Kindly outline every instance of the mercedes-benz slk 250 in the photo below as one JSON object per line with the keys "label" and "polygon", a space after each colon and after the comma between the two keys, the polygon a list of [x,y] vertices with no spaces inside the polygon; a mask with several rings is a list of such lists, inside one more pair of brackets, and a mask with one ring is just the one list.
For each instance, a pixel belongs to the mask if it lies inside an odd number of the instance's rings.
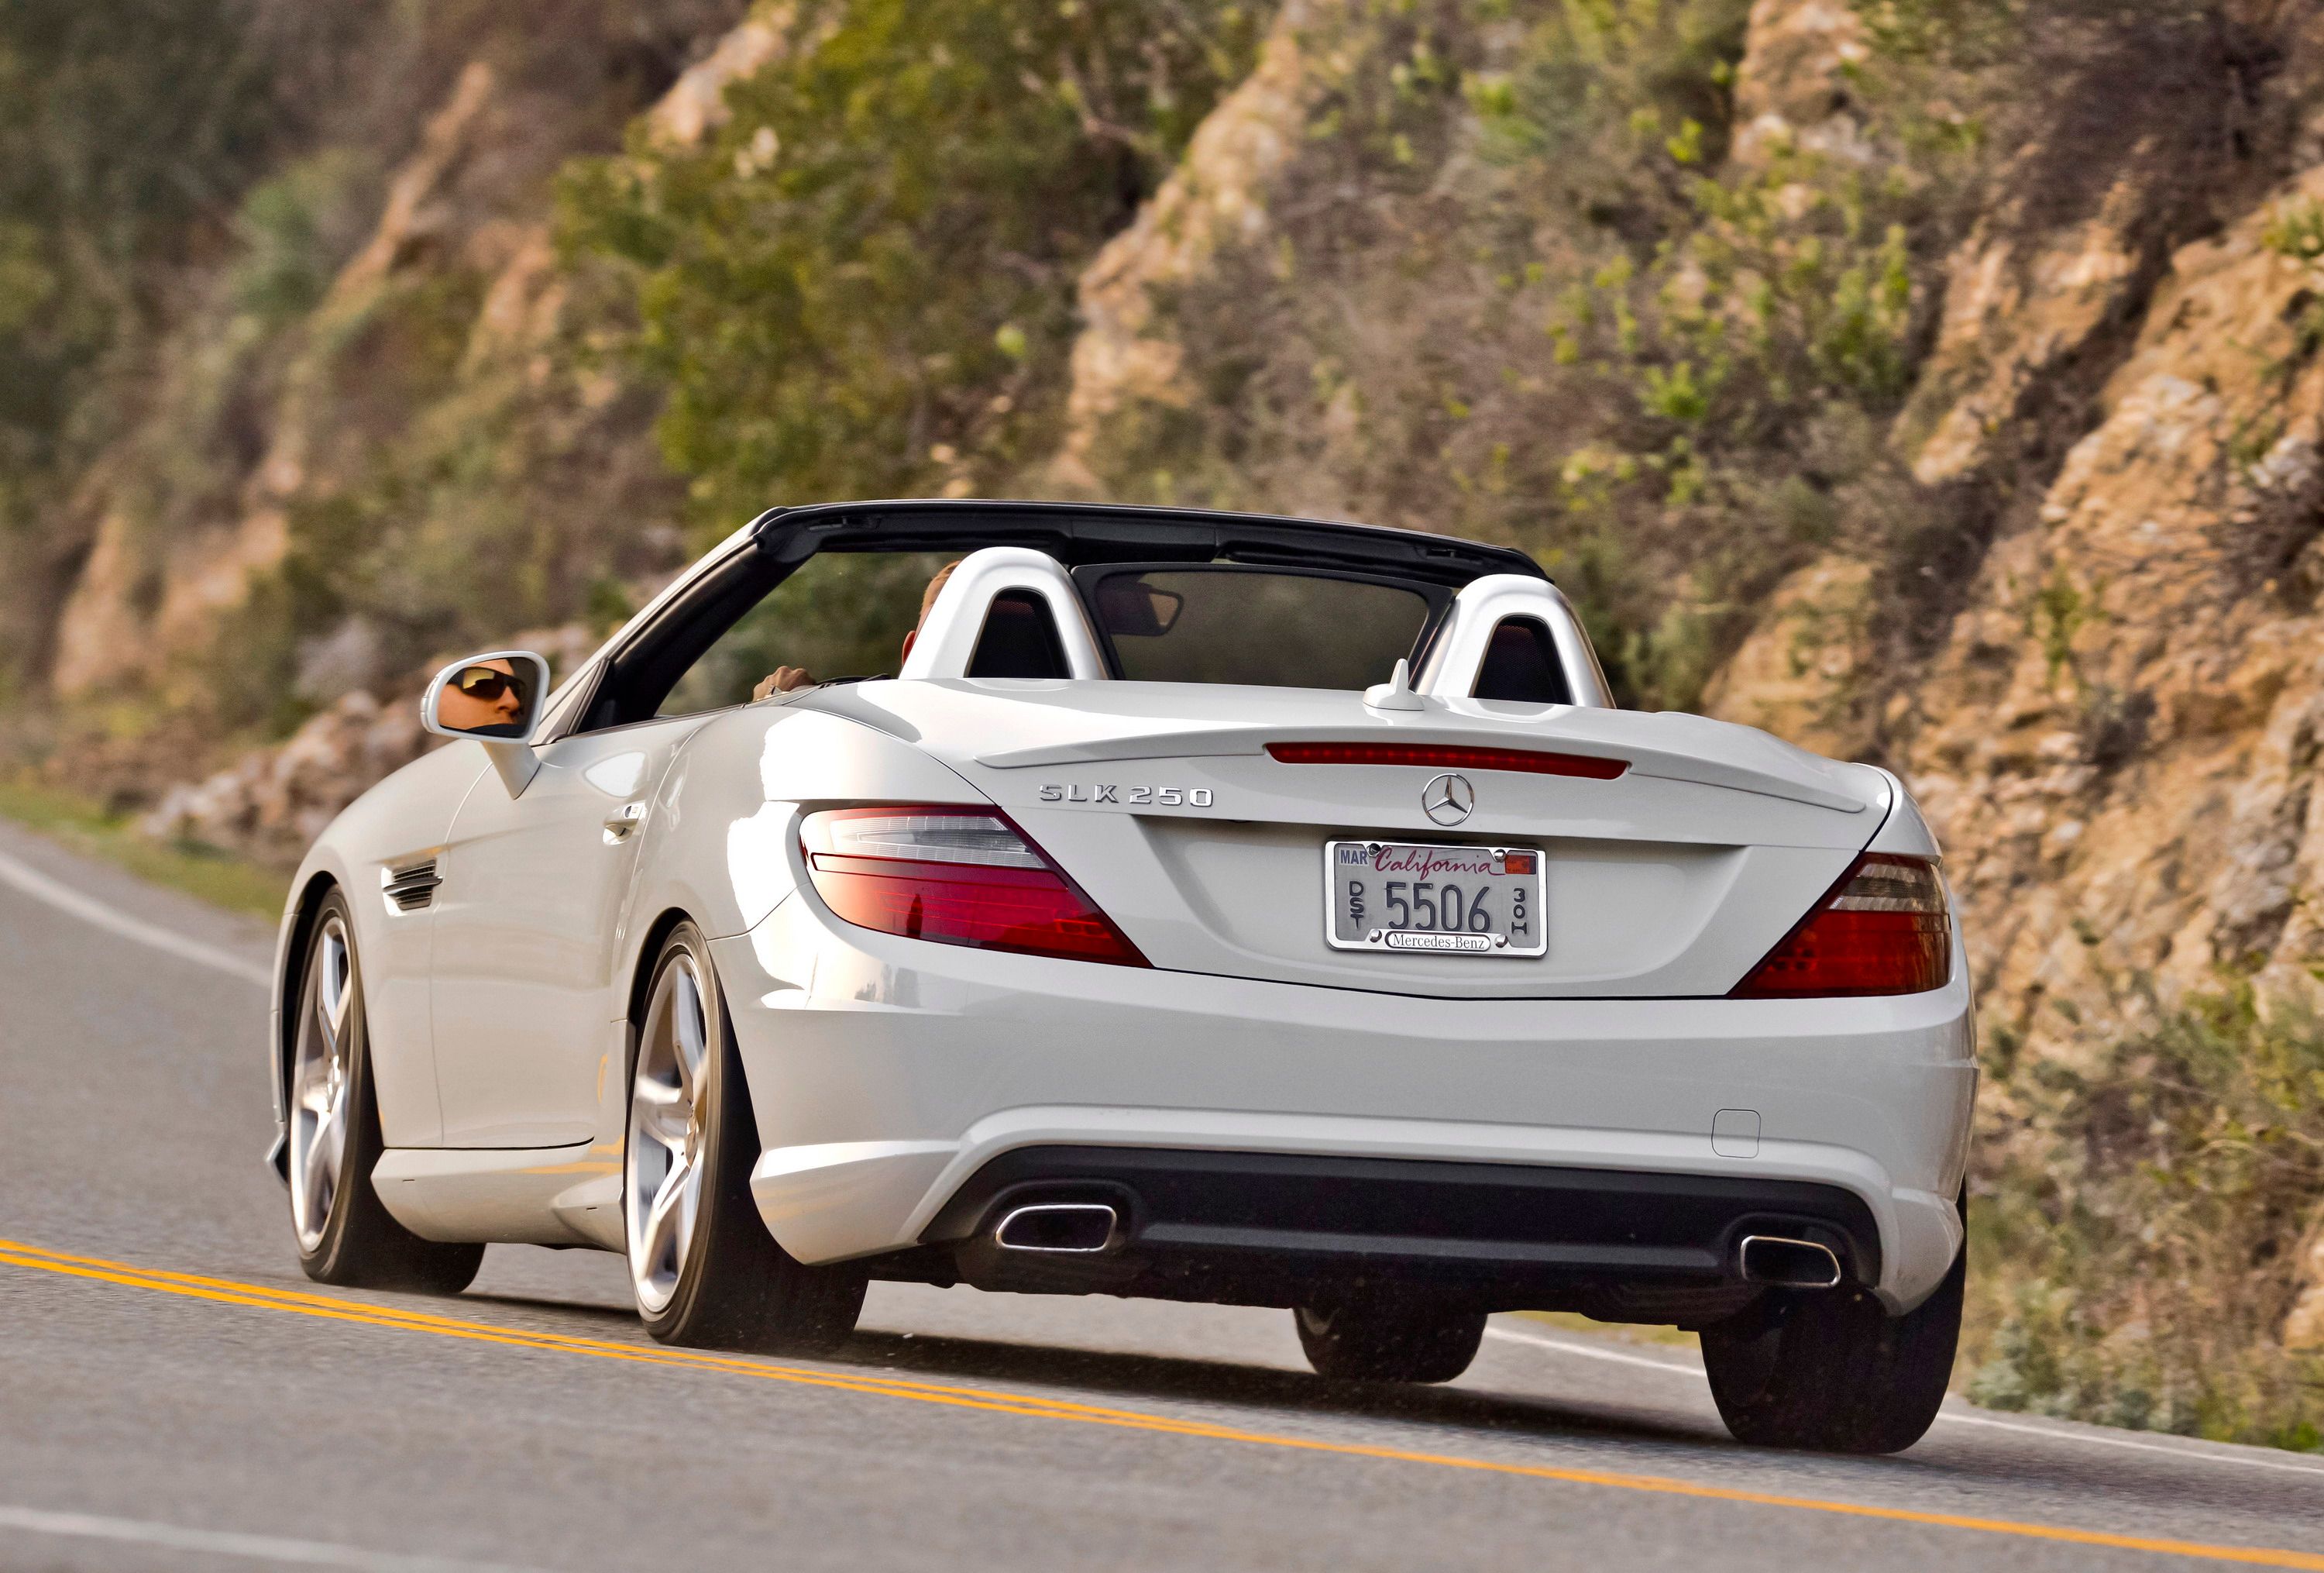
{"label": "mercedes-benz slk 250", "polygon": [[[426,725],[456,739],[372,789],[321,834],[300,872],[282,926],[271,1061],[300,1257],[325,1282],[459,1290],[492,1241],[623,1252],[640,1316],[662,1340],[812,1354],[846,1337],[871,1279],[1285,1307],[1325,1376],[1432,1383],[1463,1371],[1490,1312],[1535,1308],[1698,1329],[1716,1402],[1737,1436],[1771,1444],[1886,1451],[1921,1436],[1943,1393],[1962,1307],[1964,1175],[1974,1085],[1970,988],[1934,838],[1897,778],[1701,717],[1618,709],[1572,606],[1523,553],[1420,532],[1176,510],[958,501],[781,508],[755,520],[678,578],[554,690],[537,655],[491,651],[447,667],[422,699]],[[814,680],[794,670],[836,620],[943,569],[894,676]]]}

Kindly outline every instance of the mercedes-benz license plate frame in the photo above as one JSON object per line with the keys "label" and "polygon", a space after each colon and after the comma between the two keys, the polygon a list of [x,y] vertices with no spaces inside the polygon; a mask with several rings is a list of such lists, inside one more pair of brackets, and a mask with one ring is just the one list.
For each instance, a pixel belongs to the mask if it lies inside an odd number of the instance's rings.
{"label": "mercedes-benz license plate frame", "polygon": [[[1544,850],[1536,847],[1487,846],[1369,840],[1327,840],[1323,856],[1324,938],[1333,949],[1472,957],[1540,957],[1546,953]],[[1462,915],[1458,930],[1443,927],[1446,884],[1453,885]],[[1485,882],[1486,928],[1473,929],[1479,880]],[[1436,928],[1418,927],[1416,906],[1424,902],[1440,920]],[[1399,907],[1407,926],[1397,929],[1388,922]]]}

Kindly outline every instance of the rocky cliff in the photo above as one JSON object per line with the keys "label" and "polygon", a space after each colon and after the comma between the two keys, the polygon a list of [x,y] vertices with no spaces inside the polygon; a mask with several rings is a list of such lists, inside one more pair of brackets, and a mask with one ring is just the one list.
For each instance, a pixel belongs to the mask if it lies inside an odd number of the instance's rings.
{"label": "rocky cliff", "polygon": [[[92,549],[59,617],[48,668],[51,689],[64,699],[168,684],[172,671],[208,661],[221,633],[292,552],[291,519],[361,496],[389,477],[403,487],[426,486],[470,457],[456,451],[462,434],[497,429],[521,450],[492,462],[534,469],[526,504],[545,511],[575,501],[637,510],[621,534],[641,535],[672,513],[672,488],[660,472],[645,428],[651,410],[624,397],[617,380],[568,351],[570,288],[550,239],[551,179],[569,158],[617,144],[631,82],[606,82],[604,69],[552,72],[555,56],[588,47],[587,37],[518,42],[487,37],[419,125],[413,145],[387,177],[376,217],[311,310],[279,336],[280,372],[235,393],[268,401],[255,422],[261,443],[209,507],[155,525],[152,480],[133,457],[94,477],[82,503],[96,517]],[[763,66],[778,47],[780,26],[761,17],[673,46],[698,54],[641,117],[647,136],[660,145],[691,145],[723,122],[725,86]],[[312,633],[285,674],[306,699],[325,703],[402,673],[374,629],[353,623]],[[742,0],[671,6],[671,26],[700,28],[740,13]],[[252,326],[197,319],[187,333],[237,342]],[[561,460],[576,460],[586,478],[543,476]],[[157,426],[181,413],[164,405]]]}
{"label": "rocky cliff", "polygon": [[[1829,557],[1791,576],[1712,689],[1714,709],[1837,752],[1877,752],[1901,769],[1941,831],[1978,980],[1983,1031],[2005,1073],[1992,1140],[2023,1140],[2042,1085],[2107,1076],[2114,1048],[2182,1001],[2248,978],[2261,997],[2301,1009],[2324,975],[2324,934],[2313,905],[2324,835],[2313,783],[2324,738],[2324,500],[2319,243],[2324,147],[2313,121],[2287,125],[2277,180],[2257,157],[2234,173],[2237,198],[2206,213],[2181,206],[2161,153],[2139,147],[2084,215],[2043,216],[2011,189],[2010,176],[2042,159],[2037,146],[2002,162],[1992,199],[1948,262],[1934,343],[1895,440],[1921,486],[1978,491],[1990,537],[1943,566],[1962,577],[1924,657],[1875,630],[1875,576],[1897,565]],[[2301,1222],[2287,1219],[2244,1288],[2290,1346],[2324,1346],[2324,1219],[2310,1181],[2302,1248],[2281,1250]],[[2279,62],[2304,58],[2315,19],[2280,6],[2246,8],[2246,45]],[[2213,1129],[2211,1140],[2266,1144],[2311,1140],[2286,1128]]]}

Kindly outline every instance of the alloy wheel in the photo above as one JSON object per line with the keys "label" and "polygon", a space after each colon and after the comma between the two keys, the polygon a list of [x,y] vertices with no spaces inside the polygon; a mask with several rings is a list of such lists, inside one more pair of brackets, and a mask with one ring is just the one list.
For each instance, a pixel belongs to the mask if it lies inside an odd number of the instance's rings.
{"label": "alloy wheel", "polygon": [[344,921],[335,913],[325,921],[310,952],[304,1007],[298,1027],[290,1088],[290,1180],[293,1221],[301,1249],[310,1254],[319,1249],[342,1177],[347,1147],[352,1082],[355,989],[350,940]]}
{"label": "alloy wheel", "polygon": [[624,1204],[630,1267],[637,1303],[649,1314],[659,1313],[674,1298],[691,1251],[701,1199],[706,1141],[704,1083],[707,1072],[709,1042],[703,979],[695,958],[682,949],[674,953],[658,980],[647,1011],[634,1075],[625,1147]]}

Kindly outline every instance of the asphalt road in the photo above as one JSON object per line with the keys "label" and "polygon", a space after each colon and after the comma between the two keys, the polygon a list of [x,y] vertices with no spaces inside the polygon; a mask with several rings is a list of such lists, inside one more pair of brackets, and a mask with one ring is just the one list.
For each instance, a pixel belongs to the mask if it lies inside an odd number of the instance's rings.
{"label": "asphalt road", "polygon": [[496,1246],[474,1289],[452,1301],[316,1289],[296,1271],[281,1188],[258,1161],[272,1134],[262,1065],[265,934],[0,826],[0,1568],[1634,1568],[1889,1569],[2169,1568],[2228,1562],[2324,1569],[2324,1460],[1959,1409],[1905,1455],[1871,1460],[1752,1451],[1725,1437],[1692,1355],[1499,1319],[1470,1374],[1441,1390],[1364,1390],[1308,1375],[1284,1313],[874,1285],[861,1331],[839,1359],[816,1363],[701,1356],[653,1346],[630,1315],[615,1257]]}

